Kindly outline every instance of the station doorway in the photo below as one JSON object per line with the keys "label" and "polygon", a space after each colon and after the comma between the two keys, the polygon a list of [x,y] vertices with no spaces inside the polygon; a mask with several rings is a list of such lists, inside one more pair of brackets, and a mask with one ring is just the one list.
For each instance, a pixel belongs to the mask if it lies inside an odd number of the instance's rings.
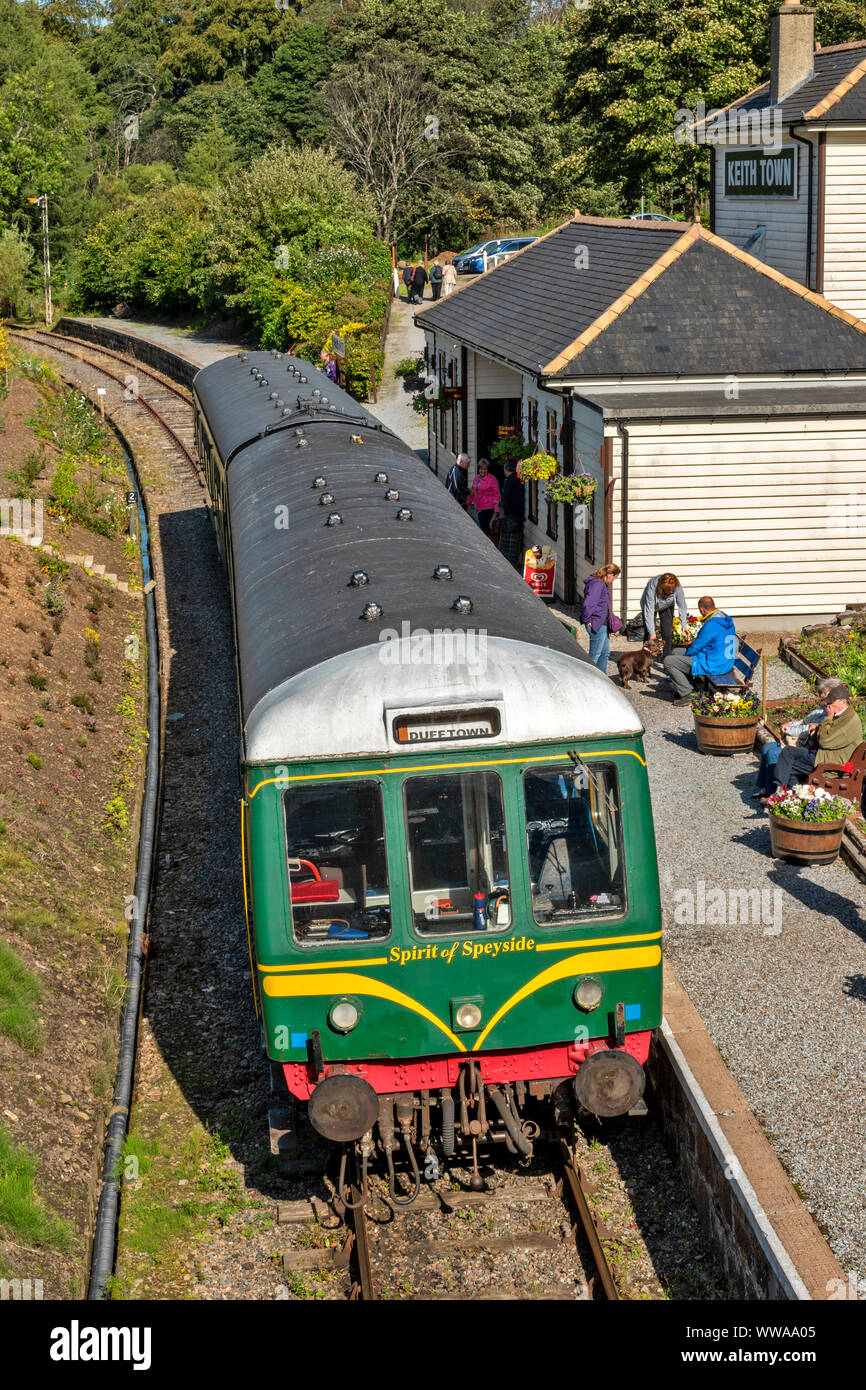
{"label": "station doorway", "polygon": [[[519,429],[521,424],[521,396],[507,398],[476,399],[476,445],[477,455],[473,463],[482,458],[490,459],[490,447],[500,438],[499,431],[501,425]],[[503,478],[501,465],[491,464],[491,470],[496,476],[501,485]]]}

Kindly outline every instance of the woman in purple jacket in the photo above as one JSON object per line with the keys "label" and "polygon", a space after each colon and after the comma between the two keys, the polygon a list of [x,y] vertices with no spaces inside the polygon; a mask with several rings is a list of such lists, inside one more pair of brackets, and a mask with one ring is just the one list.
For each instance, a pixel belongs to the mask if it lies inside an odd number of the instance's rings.
{"label": "woman in purple jacket", "polygon": [[589,637],[589,657],[602,672],[606,674],[610,648],[610,635],[621,630],[622,623],[612,610],[611,586],[621,569],[615,564],[605,564],[585,581],[585,593],[582,618]]}

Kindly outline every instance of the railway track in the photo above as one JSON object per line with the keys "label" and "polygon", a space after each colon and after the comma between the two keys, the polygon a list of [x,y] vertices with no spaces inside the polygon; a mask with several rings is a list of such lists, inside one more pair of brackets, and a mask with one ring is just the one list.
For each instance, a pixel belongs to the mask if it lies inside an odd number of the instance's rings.
{"label": "railway track", "polygon": [[[108,400],[106,387],[105,409],[121,423],[120,412],[129,406],[141,408],[168,439],[181,460],[183,470],[201,486],[202,482],[195,455],[192,396],[187,391],[162,374],[144,365],[131,356],[66,335],[45,332],[12,330],[12,336],[18,342],[30,342],[43,351],[47,350],[79,362],[91,368],[120,389],[120,395]],[[148,377],[154,384],[146,396],[140,391],[139,382],[141,377]],[[111,367],[118,363],[128,369],[122,377]],[[160,462],[171,462],[162,448]]]}
{"label": "railway track", "polygon": [[[370,1180],[364,1201],[360,1173],[352,1171],[328,1210],[332,1222],[322,1227],[330,1244],[286,1255],[286,1267],[298,1282],[305,1272],[341,1276],[348,1301],[377,1301],[381,1298],[442,1301],[591,1300],[619,1301],[620,1295],[602,1243],[614,1234],[595,1218],[591,1204],[594,1188],[584,1175],[577,1156],[562,1139],[551,1145],[552,1158],[535,1173],[503,1181],[487,1193],[451,1190],[442,1182],[425,1185],[416,1204],[399,1214],[376,1179]],[[411,1266],[406,1268],[402,1242],[411,1253]],[[557,1276],[544,1280],[544,1269],[557,1270]]]}

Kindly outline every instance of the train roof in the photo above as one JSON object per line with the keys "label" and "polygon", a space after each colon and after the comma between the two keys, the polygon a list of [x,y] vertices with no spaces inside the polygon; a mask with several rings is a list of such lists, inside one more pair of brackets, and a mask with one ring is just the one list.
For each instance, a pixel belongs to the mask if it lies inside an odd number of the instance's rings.
{"label": "train roof", "polygon": [[[345,416],[292,400],[289,417],[274,408],[248,368],[273,373],[269,354],[249,354],[245,362],[233,357],[203,368],[194,387],[226,467],[242,708],[248,762],[394,752],[392,714],[462,704],[494,706],[505,711],[500,735],[483,743],[642,732],[640,721],[629,701],[591,664],[568,629],[551,614],[413,452],[309,364],[302,364],[309,382],[346,412]],[[471,611],[454,610],[459,596],[471,600]],[[363,616],[368,603],[382,611],[370,620]],[[367,582],[351,582],[362,571]],[[271,418],[281,423],[266,433]],[[433,578],[445,568],[451,577]]]}

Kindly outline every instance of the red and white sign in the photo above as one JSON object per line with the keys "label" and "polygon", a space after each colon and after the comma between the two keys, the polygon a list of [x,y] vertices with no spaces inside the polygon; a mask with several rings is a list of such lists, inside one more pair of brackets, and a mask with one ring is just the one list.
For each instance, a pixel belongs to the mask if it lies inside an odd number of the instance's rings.
{"label": "red and white sign", "polygon": [[525,551],[523,577],[538,596],[544,598],[554,598],[556,559],[555,553],[548,545],[541,547],[537,546]]}

